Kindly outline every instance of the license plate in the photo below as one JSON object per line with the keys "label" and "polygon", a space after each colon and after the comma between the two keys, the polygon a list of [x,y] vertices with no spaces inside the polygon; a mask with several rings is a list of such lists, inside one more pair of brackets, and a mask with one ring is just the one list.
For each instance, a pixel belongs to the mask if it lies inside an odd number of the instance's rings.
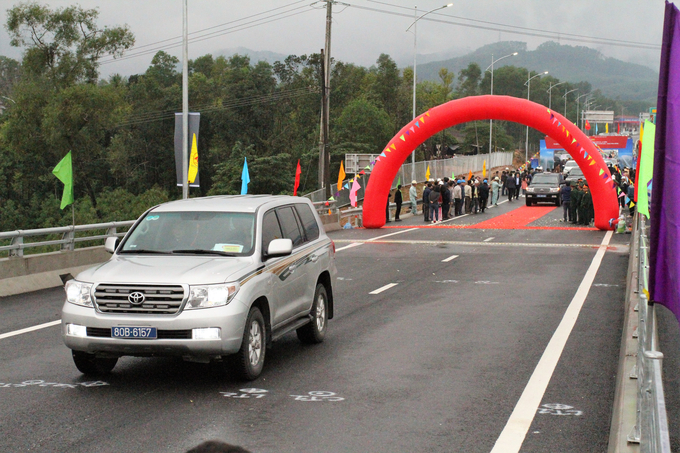
{"label": "license plate", "polygon": [[545,198],[548,196],[546,195],[537,195],[538,198]]}
{"label": "license plate", "polygon": [[121,338],[144,339],[153,339],[157,338],[157,329],[154,327],[113,327],[111,330],[111,336],[114,338]]}

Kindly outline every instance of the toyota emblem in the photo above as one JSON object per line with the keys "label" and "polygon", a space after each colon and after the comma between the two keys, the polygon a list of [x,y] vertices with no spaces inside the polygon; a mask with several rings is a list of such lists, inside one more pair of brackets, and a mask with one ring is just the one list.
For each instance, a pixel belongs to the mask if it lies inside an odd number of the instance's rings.
{"label": "toyota emblem", "polygon": [[144,293],[136,291],[138,292],[133,292],[129,294],[128,299],[131,304],[136,305],[140,305],[144,303],[145,299]]}

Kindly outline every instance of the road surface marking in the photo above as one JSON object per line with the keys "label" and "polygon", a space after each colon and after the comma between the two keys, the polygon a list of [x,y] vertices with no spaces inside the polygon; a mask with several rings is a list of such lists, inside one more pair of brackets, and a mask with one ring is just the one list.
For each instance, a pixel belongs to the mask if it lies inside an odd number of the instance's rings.
{"label": "road surface marking", "polygon": [[375,241],[379,239],[391,236],[400,234],[411,231],[415,231],[419,229],[417,228],[409,228],[411,229],[402,230],[397,232],[391,233],[373,238],[367,240],[364,242],[370,242]]}
{"label": "road surface marking", "polygon": [[369,294],[373,295],[378,294],[391,288],[398,285],[397,283],[390,283],[369,293]]}
{"label": "road surface marking", "polygon": [[489,242],[493,240],[494,239],[496,238],[494,237],[490,237],[482,241],[485,242]]}
{"label": "road surface marking", "polygon": [[530,427],[568,339],[574,326],[595,278],[613,233],[608,230],[588,269],[577,291],[569,305],[559,325],[553,335],[501,434],[497,440],[491,453],[518,453]]}
{"label": "road surface marking", "polygon": [[[508,246],[531,247],[567,248],[588,248],[592,249],[599,248],[599,244],[575,244],[553,243],[514,243],[494,242],[472,241],[457,241],[435,240],[400,240],[392,239],[376,241],[377,240],[346,239],[348,240],[341,239],[333,241],[337,243],[365,243],[370,242],[374,243],[407,244],[420,244],[431,245],[448,244],[457,245],[480,246]],[[612,251],[619,251],[624,250],[624,246],[619,245],[608,247]]]}
{"label": "road surface marking", "polygon": [[41,324],[26,328],[11,332],[6,333],[4,334],[0,334],[0,340],[7,338],[34,331],[46,328],[60,324],[62,320],[57,320],[50,322]]}
{"label": "road surface marking", "polygon": [[367,242],[372,242],[382,238],[400,234],[411,231],[417,230],[419,228],[412,228],[408,229],[402,230],[392,233],[365,240],[353,240],[349,241],[337,240],[333,242],[350,242],[350,244],[336,249],[336,252],[351,248],[362,245]]}
{"label": "road surface marking", "polygon": [[448,262],[453,260],[457,258],[460,255],[453,255],[447,258],[442,260],[442,262]]}
{"label": "road surface marking", "polygon": [[[336,249],[336,252],[351,248],[361,245],[363,244],[361,243],[353,242],[348,245]],[[335,242],[337,242],[336,240]]]}

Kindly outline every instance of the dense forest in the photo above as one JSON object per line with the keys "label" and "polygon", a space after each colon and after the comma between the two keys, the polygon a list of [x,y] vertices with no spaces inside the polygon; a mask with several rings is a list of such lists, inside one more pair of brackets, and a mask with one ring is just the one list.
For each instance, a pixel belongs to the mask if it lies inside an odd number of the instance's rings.
{"label": "dense forest", "polygon": [[[0,231],[71,224],[71,209],[59,210],[63,185],[51,171],[68,152],[72,151],[75,187],[75,215],[77,224],[133,219],[153,204],[182,197],[176,182],[174,156],[174,113],[181,111],[181,65],[177,58],[160,50],[144,73],[100,80],[98,70],[101,57],[120,56],[134,45],[134,36],[126,26],[99,28],[96,11],[75,6],[53,10],[37,4],[21,4],[9,10],[5,26],[12,39],[11,44],[23,50],[21,62],[0,56],[0,99],[5,108],[0,117]],[[317,189],[321,55],[288,56],[283,62],[253,64],[247,56],[216,57],[204,55],[189,62],[189,111],[201,113],[199,148],[200,189],[191,189],[191,196],[240,193],[242,165],[247,155],[250,177],[249,193],[292,194],[297,160],[302,168],[300,194]],[[400,70],[390,56],[382,54],[371,68],[332,61],[330,115],[331,174],[336,174],[345,153],[379,153],[391,137],[412,118],[412,68]],[[441,68],[438,81],[423,81],[417,84],[417,109],[419,113],[449,100],[489,92],[490,75],[473,62],[456,74]],[[458,154],[488,149],[489,121],[463,124],[432,137],[417,150],[417,160],[432,159],[438,145],[458,145]],[[494,93],[526,98],[527,69],[506,65],[494,71]],[[523,148],[525,127],[512,123],[494,122],[494,144],[507,150]],[[531,100],[548,105],[547,87],[560,81],[549,75],[532,80]],[[589,82],[565,83],[553,92],[553,106],[562,112],[562,93],[577,88],[582,94],[591,91]],[[595,90],[596,104],[617,107],[617,101],[607,99]],[[569,119],[576,119],[575,97],[569,97],[566,108]],[[532,130],[529,141],[536,145],[542,134]]]}

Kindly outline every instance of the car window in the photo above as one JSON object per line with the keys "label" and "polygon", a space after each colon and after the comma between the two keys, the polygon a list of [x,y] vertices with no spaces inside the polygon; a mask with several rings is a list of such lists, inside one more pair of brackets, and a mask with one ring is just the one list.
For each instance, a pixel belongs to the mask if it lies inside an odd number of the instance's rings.
{"label": "car window", "polygon": [[556,184],[558,181],[558,176],[555,174],[549,174],[541,173],[535,175],[532,180],[532,184]]}
{"label": "car window", "polygon": [[283,237],[279,223],[275,212],[276,211],[272,210],[264,214],[262,225],[262,250],[267,251],[270,242],[275,239],[279,239]]}
{"label": "car window", "polygon": [[293,211],[292,207],[287,206],[276,210],[283,233],[283,237],[291,239],[293,243],[293,247],[300,245],[303,241],[303,239],[297,220]]}
{"label": "car window", "polygon": [[309,241],[313,241],[319,237],[319,227],[316,219],[310,207],[306,204],[296,204],[295,208],[302,223],[303,227],[305,231],[306,239]]}

